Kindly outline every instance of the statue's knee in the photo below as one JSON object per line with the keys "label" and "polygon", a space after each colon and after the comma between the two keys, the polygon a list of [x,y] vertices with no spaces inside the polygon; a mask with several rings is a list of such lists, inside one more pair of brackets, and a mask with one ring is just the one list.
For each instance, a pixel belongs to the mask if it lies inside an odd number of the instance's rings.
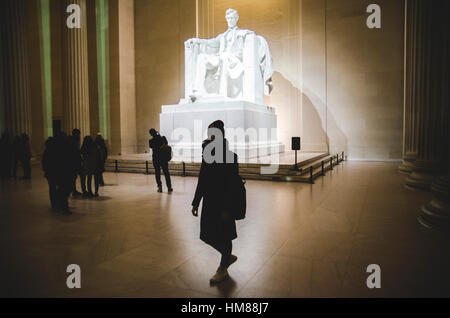
{"label": "statue's knee", "polygon": [[202,54],[204,53],[200,54],[199,53],[198,60],[197,58],[198,63],[206,64],[207,60],[207,58],[206,54]]}

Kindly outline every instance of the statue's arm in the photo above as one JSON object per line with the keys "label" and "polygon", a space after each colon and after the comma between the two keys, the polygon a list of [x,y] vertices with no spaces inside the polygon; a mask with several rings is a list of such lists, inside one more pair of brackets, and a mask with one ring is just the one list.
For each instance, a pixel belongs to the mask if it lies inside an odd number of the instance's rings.
{"label": "statue's arm", "polygon": [[220,46],[220,42],[219,35],[218,37],[210,39],[191,38],[186,41],[185,42],[185,47],[190,48],[194,47],[194,46],[198,45],[202,48],[207,49],[218,50]]}

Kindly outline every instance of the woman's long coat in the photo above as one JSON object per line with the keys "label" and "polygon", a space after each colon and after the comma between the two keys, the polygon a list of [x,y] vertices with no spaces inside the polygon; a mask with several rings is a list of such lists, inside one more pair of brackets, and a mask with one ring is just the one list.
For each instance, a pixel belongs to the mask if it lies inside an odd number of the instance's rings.
{"label": "woman's long coat", "polygon": [[[228,185],[230,177],[239,173],[237,154],[232,154],[233,163],[207,163],[203,160],[201,166],[195,196],[192,205],[198,207],[203,198],[203,203],[201,213],[200,239],[206,243],[215,246],[223,244],[223,242],[237,238],[236,227],[236,223],[229,210],[230,202],[234,199],[229,196]],[[205,141],[202,147],[205,148]]]}

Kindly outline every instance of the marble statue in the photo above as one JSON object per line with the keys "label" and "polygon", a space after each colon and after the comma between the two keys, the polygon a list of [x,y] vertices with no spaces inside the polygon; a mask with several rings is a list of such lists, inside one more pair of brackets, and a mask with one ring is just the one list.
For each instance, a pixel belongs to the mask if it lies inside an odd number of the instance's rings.
{"label": "marble statue", "polygon": [[186,81],[185,96],[187,101],[193,102],[208,98],[238,99],[264,105],[263,94],[269,95],[272,90],[272,79],[273,71],[271,54],[266,40],[261,36],[256,35],[253,31],[238,28],[237,23],[239,18],[238,11],[229,8],[226,12],[226,18],[228,25],[228,30],[212,39],[191,38],[185,42],[185,62],[186,68],[185,77]]}
{"label": "marble statue", "polygon": [[166,137],[174,152],[174,157],[202,159],[202,142],[206,137],[208,124],[220,119],[225,123],[226,135],[230,148],[241,158],[256,158],[283,152],[285,146],[278,141],[277,118],[274,108],[265,105],[264,94],[269,95],[272,90],[272,76],[274,72],[272,65],[272,59],[267,41],[252,31],[238,28],[237,23],[239,18],[237,10],[228,9],[225,16],[228,24],[228,30],[212,39],[190,39],[185,42],[185,95],[177,105],[162,105],[160,117],[160,133]]}

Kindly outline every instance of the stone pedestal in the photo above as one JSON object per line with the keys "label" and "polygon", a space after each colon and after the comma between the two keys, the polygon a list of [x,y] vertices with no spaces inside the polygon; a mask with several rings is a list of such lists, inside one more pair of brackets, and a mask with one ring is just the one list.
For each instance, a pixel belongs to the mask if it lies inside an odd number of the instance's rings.
{"label": "stone pedestal", "polygon": [[237,153],[240,158],[252,158],[277,153],[284,152],[284,145],[278,141],[277,130],[277,118],[273,108],[255,104],[245,101],[224,100],[226,101],[195,102],[197,103],[170,105],[162,106],[162,112],[160,116],[160,133],[168,138],[169,144],[173,146],[174,156],[181,157],[197,158],[201,157],[201,143],[207,136],[207,126],[216,120],[222,120],[225,125],[225,136],[230,144],[230,149]]}

